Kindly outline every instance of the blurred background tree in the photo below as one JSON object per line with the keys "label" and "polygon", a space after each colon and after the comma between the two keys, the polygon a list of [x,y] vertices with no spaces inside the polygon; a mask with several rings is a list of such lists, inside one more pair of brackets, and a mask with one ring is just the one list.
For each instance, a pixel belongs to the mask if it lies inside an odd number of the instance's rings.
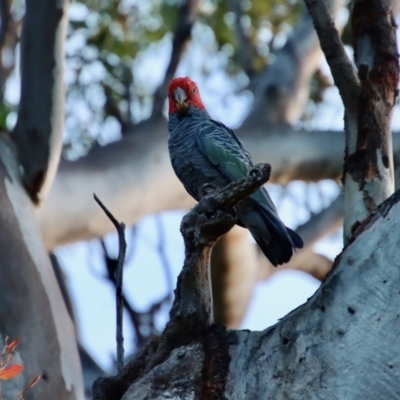
{"label": "blurred background tree", "polygon": [[[343,210],[340,183],[344,150],[343,107],[321,52],[313,26],[302,1],[292,0],[186,0],[182,1],[89,0],[71,2],[65,57],[66,108],[63,155],[56,178],[48,197],[38,211],[38,218],[47,250],[57,255],[67,275],[78,324],[85,345],[90,351],[104,345],[98,336],[109,338],[104,332],[113,332],[114,320],[103,307],[91,311],[85,303],[99,305],[104,300],[113,310],[113,268],[117,241],[112,226],[92,200],[92,192],[96,193],[119,220],[129,225],[125,302],[130,353],[134,352],[165,325],[176,275],[181,265],[183,250],[178,228],[182,215],[193,203],[173,174],[168,158],[165,98],[168,83],[175,75],[187,75],[198,82],[206,105],[213,117],[236,129],[255,160],[271,163],[273,173],[269,189],[286,224],[296,229],[304,239],[305,248],[297,253],[288,265],[274,269],[260,253],[245,230],[236,228],[216,245],[212,260],[215,316],[217,321],[230,327],[256,327],[245,320],[256,289],[277,272],[288,269],[302,271],[317,280],[311,281],[297,274],[294,283],[305,300],[331,268],[333,258],[340,251]],[[19,39],[21,22],[24,16],[24,2],[2,0],[1,5],[1,54],[0,77],[1,89],[0,122],[2,129],[11,130],[15,125],[19,100]],[[348,37],[349,3],[343,0],[329,0],[348,52],[352,52]],[[90,380],[99,372],[82,346],[88,389]],[[89,313],[99,313],[98,320],[109,326],[100,336],[98,328],[87,334],[87,326],[94,325]],[[276,320],[272,309],[287,301],[285,292],[279,300],[274,292],[274,304],[262,304]],[[258,317],[260,329],[268,324],[266,315]],[[400,151],[396,138],[394,144],[396,168]],[[394,119],[394,128],[400,127],[398,109]],[[70,245],[90,240],[88,244]],[[93,357],[104,360],[108,355]]]}

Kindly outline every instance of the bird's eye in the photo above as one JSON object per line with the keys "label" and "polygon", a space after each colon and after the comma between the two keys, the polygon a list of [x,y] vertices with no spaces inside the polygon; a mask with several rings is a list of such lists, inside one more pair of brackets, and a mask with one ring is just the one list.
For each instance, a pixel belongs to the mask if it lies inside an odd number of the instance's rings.
{"label": "bird's eye", "polygon": [[192,90],[192,94],[195,94],[196,92],[196,88],[193,88]]}

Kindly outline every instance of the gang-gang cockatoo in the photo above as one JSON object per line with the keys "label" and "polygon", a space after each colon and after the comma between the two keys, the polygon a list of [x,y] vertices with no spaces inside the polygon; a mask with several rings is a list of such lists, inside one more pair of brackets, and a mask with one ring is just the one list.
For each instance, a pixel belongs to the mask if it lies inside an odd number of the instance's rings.
{"label": "gang-gang cockatoo", "polygon": [[[203,185],[207,184],[219,188],[224,187],[230,183],[246,176],[253,167],[251,157],[233,131],[221,123],[212,119],[204,107],[196,83],[186,77],[173,79],[168,88],[169,108],[169,150],[173,169],[189,194],[198,201],[203,196]],[[288,262],[293,254],[293,249],[302,247],[303,243],[301,238],[281,221],[274,205],[266,189],[262,187],[247,199],[239,203],[236,207],[239,225],[248,229],[265,255],[274,266]]]}

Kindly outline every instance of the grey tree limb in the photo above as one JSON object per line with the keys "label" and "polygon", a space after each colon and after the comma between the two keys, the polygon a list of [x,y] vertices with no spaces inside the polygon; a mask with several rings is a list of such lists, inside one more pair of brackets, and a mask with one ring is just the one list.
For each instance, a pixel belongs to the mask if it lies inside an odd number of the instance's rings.
{"label": "grey tree limb", "polygon": [[21,94],[17,122],[12,135],[23,171],[23,183],[33,202],[38,203],[42,200],[48,191],[55,175],[61,153],[64,115],[64,83],[63,78],[64,46],[69,0],[27,0],[26,5],[26,12],[23,24],[21,44]]}
{"label": "grey tree limb", "polygon": [[304,247],[310,247],[317,241],[326,235],[338,229],[343,224],[344,208],[344,199],[343,194],[339,194],[327,207],[311,217],[310,219],[303,224],[297,227],[296,231],[302,238],[304,243]]}

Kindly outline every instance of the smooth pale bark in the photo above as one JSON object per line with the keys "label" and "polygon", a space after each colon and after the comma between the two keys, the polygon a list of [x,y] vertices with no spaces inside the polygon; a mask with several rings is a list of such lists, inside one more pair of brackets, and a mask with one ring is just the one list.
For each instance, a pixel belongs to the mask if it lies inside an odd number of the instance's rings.
{"label": "smooth pale bark", "polygon": [[83,385],[74,327],[63,300],[37,226],[32,203],[22,186],[19,166],[16,161],[13,147],[4,135],[0,142],[0,224],[1,228],[0,233],[0,336],[3,340],[8,335],[11,340],[19,337],[18,356],[24,367],[22,378],[10,390],[4,400],[15,399],[17,394],[37,375],[42,375],[42,379],[35,387],[33,397],[42,400],[58,399],[63,400],[76,400],[83,399]]}
{"label": "smooth pale bark", "polygon": [[12,139],[16,144],[19,160],[23,169],[23,183],[31,198],[36,203],[41,202],[49,190],[55,175],[61,154],[64,117],[64,81],[63,77],[64,49],[68,17],[69,0],[27,0],[21,38],[21,97],[19,105],[17,122],[12,134]]}

